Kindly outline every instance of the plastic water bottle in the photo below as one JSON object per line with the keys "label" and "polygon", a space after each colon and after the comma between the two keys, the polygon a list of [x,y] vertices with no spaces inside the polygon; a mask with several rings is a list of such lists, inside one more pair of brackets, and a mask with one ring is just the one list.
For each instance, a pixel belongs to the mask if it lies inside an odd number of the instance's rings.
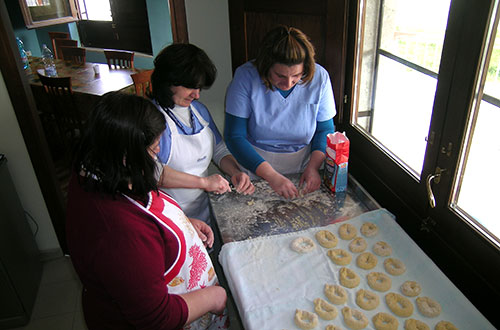
{"label": "plastic water bottle", "polygon": [[23,69],[27,69],[29,67],[29,63],[27,54],[25,50],[23,42],[17,37],[16,36],[16,40],[18,48],[23,65]]}
{"label": "plastic water bottle", "polygon": [[42,58],[44,66],[46,76],[51,77],[57,76],[57,72],[56,67],[54,61],[53,55],[51,51],[46,45],[47,44],[43,44],[42,47]]}

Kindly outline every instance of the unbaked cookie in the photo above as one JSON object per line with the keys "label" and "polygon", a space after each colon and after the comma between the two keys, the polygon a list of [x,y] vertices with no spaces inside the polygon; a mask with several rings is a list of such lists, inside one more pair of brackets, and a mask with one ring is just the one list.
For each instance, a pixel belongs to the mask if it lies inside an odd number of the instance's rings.
{"label": "unbaked cookie", "polygon": [[364,236],[368,237],[372,237],[378,234],[378,226],[373,223],[369,222],[362,224],[360,231]]}
{"label": "unbaked cookie", "polygon": [[380,301],[378,295],[373,292],[367,290],[361,289],[356,293],[356,302],[358,306],[366,310],[372,310],[378,307]]}
{"label": "unbaked cookie", "polygon": [[377,264],[378,261],[376,256],[370,252],[365,252],[358,255],[358,256],[356,260],[357,266],[363,269],[368,270],[374,268]]}
{"label": "unbaked cookie", "polygon": [[410,297],[414,297],[419,295],[421,291],[421,287],[418,282],[414,281],[405,281],[401,286],[400,288],[402,293],[406,296]]}
{"label": "unbaked cookie", "polygon": [[423,322],[422,321],[410,318],[405,321],[404,328],[406,330],[430,330],[429,326]]}
{"label": "unbaked cookie", "polygon": [[300,328],[305,330],[309,330],[315,328],[318,324],[318,317],[316,314],[306,311],[297,309],[295,314],[294,321],[296,325]]}
{"label": "unbaked cookie", "polygon": [[380,242],[376,242],[373,246],[373,252],[378,255],[383,257],[388,256],[392,254],[392,247],[387,243],[383,241],[378,241]]}
{"label": "unbaked cookie", "polygon": [[395,276],[403,274],[406,270],[406,266],[405,265],[401,260],[394,258],[386,258],[384,262],[384,267],[388,274],[395,275]]}
{"label": "unbaked cookie", "polygon": [[367,318],[361,311],[349,308],[350,307],[343,307],[342,312],[344,319],[345,324],[351,329],[357,330],[362,329],[363,329],[367,326],[369,322]]}
{"label": "unbaked cookie", "polygon": [[359,253],[365,251],[367,247],[367,243],[365,239],[361,237],[357,237],[351,241],[348,246],[350,251],[354,253]]}
{"label": "unbaked cookie", "polygon": [[435,327],[435,330],[458,330],[458,328],[452,323],[448,321],[443,321],[445,320],[438,322]]}
{"label": "unbaked cookie", "polygon": [[360,281],[360,277],[352,270],[345,267],[342,267],[339,272],[340,284],[348,288],[353,288],[359,285]]}
{"label": "unbaked cookie", "polygon": [[342,330],[342,328],[338,326],[332,325],[327,325],[325,329],[326,330]]}
{"label": "unbaked cookie", "polygon": [[338,305],[343,304],[347,301],[347,295],[346,291],[343,287],[339,285],[335,285],[325,284],[324,291],[325,295],[329,300],[331,302]]}
{"label": "unbaked cookie", "polygon": [[394,330],[398,329],[399,323],[397,319],[393,316],[389,314],[381,312],[380,312],[375,315],[372,318],[373,323],[376,330]]}
{"label": "unbaked cookie", "polygon": [[331,232],[327,230],[321,230],[317,232],[316,231],[315,237],[319,244],[324,247],[327,248],[332,248],[336,246],[338,244],[338,240],[336,236]]}
{"label": "unbaked cookie", "polygon": [[294,239],[291,244],[291,249],[299,253],[306,253],[310,252],[315,248],[315,244],[312,239],[311,239],[307,237],[299,237],[295,239]]}
{"label": "unbaked cookie", "polygon": [[352,258],[351,254],[345,250],[343,249],[330,249],[332,250],[328,250],[327,254],[330,259],[336,264],[341,265],[346,265],[350,263]]}
{"label": "unbaked cookie", "polygon": [[387,305],[394,314],[401,317],[410,317],[413,313],[413,305],[411,301],[407,298],[399,294],[393,292],[386,294],[385,299]]}
{"label": "unbaked cookie", "polygon": [[429,297],[418,297],[416,300],[417,307],[421,314],[427,317],[437,317],[441,312],[441,306],[438,302],[433,299]]}
{"label": "unbaked cookie", "polygon": [[339,235],[341,239],[346,240],[350,240],[357,236],[357,228],[354,226],[348,223],[344,223],[346,224],[342,224],[339,228]]}
{"label": "unbaked cookie", "polygon": [[320,298],[316,298],[314,301],[314,306],[315,304],[314,310],[322,319],[327,320],[332,320],[336,317],[338,312],[337,311],[336,307],[332,305],[326,301]]}
{"label": "unbaked cookie", "polygon": [[391,278],[387,275],[383,273],[379,272],[372,272],[368,274],[367,275],[367,281],[370,287],[375,290],[378,291],[383,292],[387,291],[391,288],[392,282]]}

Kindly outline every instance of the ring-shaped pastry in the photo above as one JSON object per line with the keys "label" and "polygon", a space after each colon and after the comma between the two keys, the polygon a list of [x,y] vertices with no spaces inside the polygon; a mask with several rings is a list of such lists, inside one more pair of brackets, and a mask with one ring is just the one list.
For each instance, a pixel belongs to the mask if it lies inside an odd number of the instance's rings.
{"label": "ring-shaped pastry", "polygon": [[369,322],[367,318],[361,311],[349,308],[350,307],[343,307],[342,312],[344,319],[345,324],[351,329],[357,330],[362,329],[363,329],[367,326]]}
{"label": "ring-shaped pastry", "polygon": [[306,253],[310,252],[315,248],[315,244],[313,240],[307,237],[299,237],[295,239],[294,239],[291,244],[291,249],[299,253]]}
{"label": "ring-shaped pastry", "polygon": [[389,314],[381,312],[380,312],[375,315],[372,318],[373,323],[376,330],[394,330],[398,329],[399,323],[397,319],[393,316]]}
{"label": "ring-shaped pastry", "polygon": [[367,281],[369,286],[373,289],[377,291],[384,292],[388,291],[391,287],[392,283],[392,281],[390,277],[384,273],[378,272],[372,272],[368,274],[367,275]]}
{"label": "ring-shaped pastry", "polygon": [[348,223],[344,223],[346,224],[342,224],[339,228],[339,235],[341,239],[346,240],[350,240],[357,236],[357,228],[354,226]]}
{"label": "ring-shaped pastry", "polygon": [[352,259],[352,257],[350,253],[343,249],[330,249],[332,250],[328,250],[327,254],[330,259],[336,264],[341,265],[346,265],[350,263]]}
{"label": "ring-shaped pastry", "polygon": [[342,330],[342,328],[338,326],[332,325],[327,325],[325,329],[326,330]]}
{"label": "ring-shaped pastry", "polygon": [[392,247],[387,243],[383,241],[378,241],[380,242],[376,242],[373,246],[373,252],[378,255],[383,257],[388,256],[392,254]]}
{"label": "ring-shaped pastry", "polygon": [[387,305],[394,314],[401,317],[410,317],[413,313],[413,305],[411,301],[407,298],[399,294],[393,292],[386,294],[385,299]]}
{"label": "ring-shaped pastry", "polygon": [[406,330],[430,330],[430,327],[422,321],[410,318],[405,321],[404,328]]}
{"label": "ring-shaped pastry", "polygon": [[367,290],[361,289],[356,293],[356,304],[360,307],[365,310],[372,310],[378,307],[380,300],[379,301],[379,296],[373,292]]}
{"label": "ring-shaped pastry", "polygon": [[438,302],[433,299],[429,297],[418,297],[416,300],[417,307],[421,314],[427,317],[434,318],[432,317],[437,317],[441,312],[441,306]]}
{"label": "ring-shaped pastry", "polygon": [[315,304],[314,310],[322,319],[327,320],[332,320],[336,317],[338,313],[336,308],[335,306],[320,298],[316,298],[314,301],[314,306]]}
{"label": "ring-shaped pastry", "polygon": [[388,258],[384,260],[384,267],[388,274],[395,275],[395,276],[403,274],[406,270],[406,266],[405,265],[401,260],[394,258]]}
{"label": "ring-shaped pastry", "polygon": [[458,330],[458,328],[452,323],[448,321],[443,321],[445,320],[438,322],[435,327],[435,330]]}
{"label": "ring-shaped pastry", "polygon": [[333,303],[338,305],[343,304],[347,301],[347,295],[346,291],[343,287],[339,285],[335,285],[325,284],[324,289],[325,296],[327,297],[329,301]]}
{"label": "ring-shaped pastry", "polygon": [[359,253],[365,251],[367,247],[367,243],[365,239],[361,237],[357,237],[351,241],[348,246],[350,251],[354,253]]}
{"label": "ring-shaped pastry", "polygon": [[369,222],[362,224],[360,231],[364,236],[368,237],[372,237],[378,234],[378,228],[376,224]]}
{"label": "ring-shaped pastry", "polygon": [[356,260],[357,266],[363,269],[367,270],[372,269],[376,266],[378,261],[376,256],[370,252],[365,252],[358,255],[358,256]]}
{"label": "ring-shaped pastry", "polygon": [[309,330],[315,328],[318,324],[318,317],[316,314],[306,311],[297,309],[295,314],[294,321],[296,325],[300,328],[304,330]]}
{"label": "ring-shaped pastry", "polygon": [[414,297],[418,296],[421,292],[421,287],[418,282],[414,281],[405,281],[401,286],[400,288],[402,293],[406,296],[410,297]]}
{"label": "ring-shaped pastry", "polygon": [[344,267],[342,267],[339,272],[340,284],[348,288],[353,288],[359,285],[360,281],[360,277],[352,270],[348,268]]}
{"label": "ring-shaped pastry", "polygon": [[316,231],[315,237],[319,244],[324,247],[327,248],[332,248],[338,245],[338,240],[336,236],[331,232],[327,230],[321,230],[317,232]]}

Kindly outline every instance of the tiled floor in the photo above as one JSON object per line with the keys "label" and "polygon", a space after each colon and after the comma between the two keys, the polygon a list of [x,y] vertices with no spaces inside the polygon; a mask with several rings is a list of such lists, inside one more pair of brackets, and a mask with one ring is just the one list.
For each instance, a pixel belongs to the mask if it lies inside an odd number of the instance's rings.
{"label": "tiled floor", "polygon": [[[10,330],[87,330],[84,320],[81,305],[81,292],[82,286],[73,268],[69,257],[60,257],[43,263],[43,272],[39,289],[34,306],[30,323],[23,327],[16,328]],[[237,330],[241,329],[236,315],[235,317],[234,307],[228,300],[228,311],[231,321],[231,329]]]}

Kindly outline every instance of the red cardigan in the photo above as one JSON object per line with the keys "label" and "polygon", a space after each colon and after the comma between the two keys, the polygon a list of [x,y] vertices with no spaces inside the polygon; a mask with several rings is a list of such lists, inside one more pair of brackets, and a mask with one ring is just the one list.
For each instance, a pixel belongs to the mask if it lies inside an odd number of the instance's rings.
{"label": "red cardigan", "polygon": [[168,293],[168,289],[163,277],[164,273],[173,262],[179,248],[171,233],[165,230],[151,217],[120,195],[115,198],[99,193],[84,192],[74,175],[69,185],[66,229],[68,245],[71,259],[84,287],[83,296],[83,308],[86,322],[89,330],[118,329],[181,329],[188,317],[188,309],[186,303],[180,296]]}

